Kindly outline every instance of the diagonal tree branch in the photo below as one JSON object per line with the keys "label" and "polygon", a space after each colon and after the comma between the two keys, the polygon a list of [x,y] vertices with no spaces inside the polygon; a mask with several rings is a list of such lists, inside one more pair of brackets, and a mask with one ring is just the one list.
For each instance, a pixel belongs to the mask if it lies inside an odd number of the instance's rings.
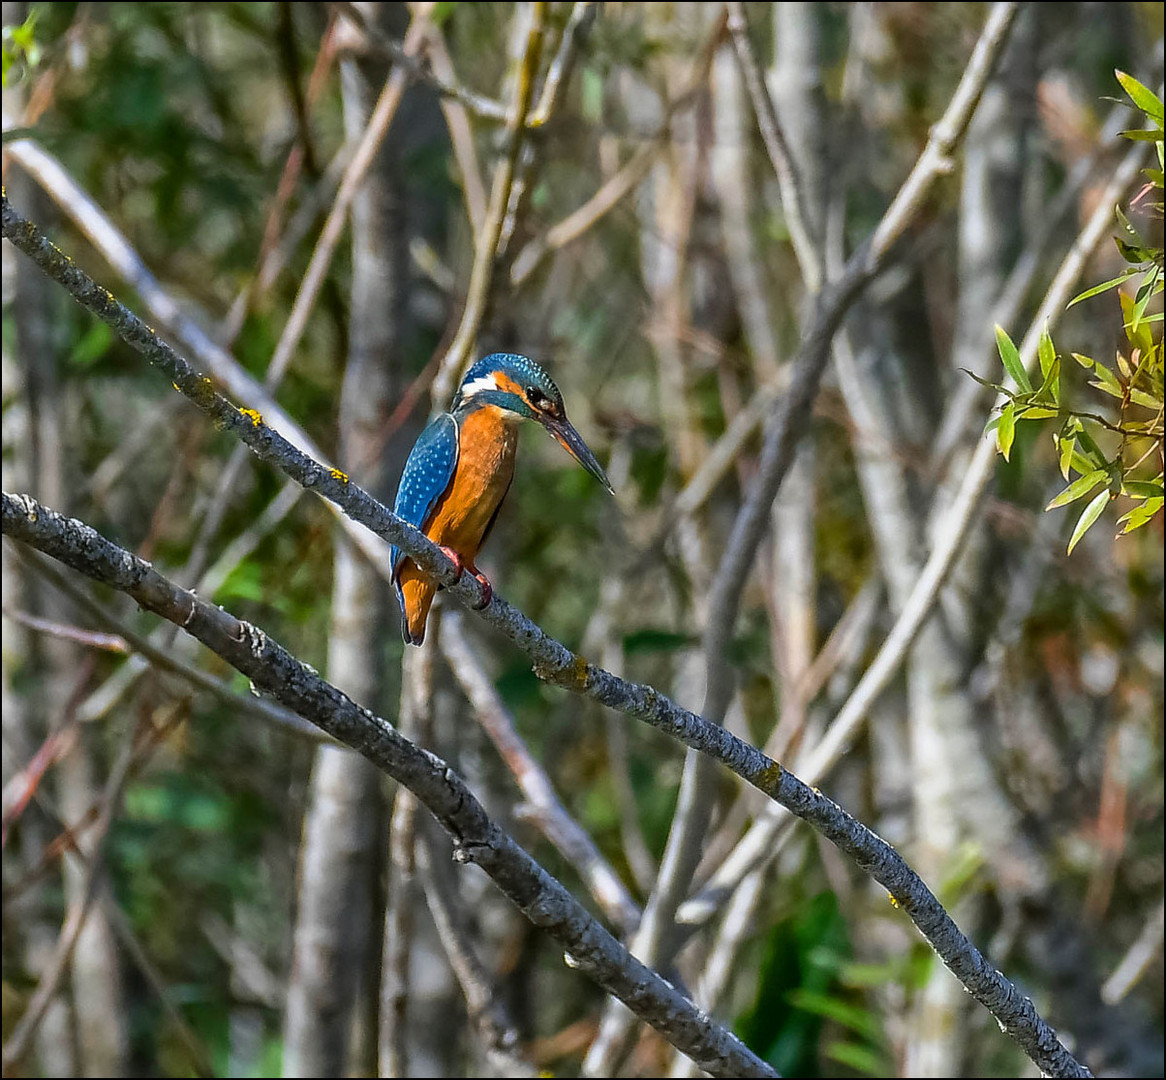
{"label": "diagonal tree branch", "polygon": [[[1064,1048],[1028,998],[992,966],[958,928],[929,889],[894,849],[838,806],[758,750],[719,726],[681,707],[648,685],[630,683],[586,662],[496,594],[479,615],[511,640],[530,658],[537,676],[643,721],[715,759],[822,833],[886,888],[961,981],[1044,1071],[1054,1075],[1081,1076],[1091,1075]],[[482,588],[472,576],[459,576],[453,562],[424,535],[404,522],[338,470],[326,468],[296,449],[252,410],[237,408],[216,392],[213,385],[108,292],[93,281],[10,206],[6,193],[2,200],[2,234],[158,368],[220,428],[230,431],[264,460],[343,509],[349,516],[408,553],[422,570],[434,575],[461,604],[482,605]],[[5,496],[5,530],[16,528],[21,515],[16,503]],[[318,722],[316,712],[306,718]]]}
{"label": "diagonal tree branch", "polygon": [[41,506],[32,497],[3,494],[3,531],[99,581],[128,593],[139,605],[175,623],[252,680],[254,687],[356,750],[418,796],[453,838],[457,860],[479,865],[534,924],[551,933],[569,953],[569,963],[591,977],[715,1076],[768,1076],[778,1075],[731,1034],[704,1014],[670,984],[634,959],[573,897],[492,820],[461,778],[442,760],[405,739],[391,724],[367,711],[292,656],[259,629],[170,582],[150,566],[80,522]]}

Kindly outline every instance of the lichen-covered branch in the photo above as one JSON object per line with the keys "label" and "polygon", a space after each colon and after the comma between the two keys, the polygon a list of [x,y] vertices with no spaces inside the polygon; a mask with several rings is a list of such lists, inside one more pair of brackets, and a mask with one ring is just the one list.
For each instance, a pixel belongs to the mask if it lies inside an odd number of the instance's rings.
{"label": "lichen-covered branch", "polygon": [[[831,800],[808,786],[757,749],[722,728],[683,708],[651,687],[627,681],[588,663],[496,594],[480,616],[512,640],[530,658],[537,676],[641,720],[715,759],[826,836],[886,888],[973,996],[994,1014],[1002,1026],[1044,1071],[1057,1076],[1091,1076],[1065,1049],[1028,999],[991,965],[957,927],[932,893],[896,851]],[[422,533],[412,528],[338,470],[325,468],[295,448],[250,409],[239,409],[217,393],[211,380],[201,375],[106,290],[94,282],[12,207],[3,195],[2,234],[158,368],[218,426],[233,433],[265,461],[341,507],[349,516],[408,553],[417,565],[440,580],[456,600],[472,608],[482,604],[481,585],[471,576],[460,576],[450,559]],[[345,741],[369,736],[354,719],[338,725],[314,712],[308,718]],[[16,501],[4,496],[4,531],[20,528],[29,537]],[[826,349],[834,327],[818,324],[822,350]],[[827,288],[855,287],[856,281],[848,279],[841,285]],[[345,699],[348,717],[357,708]]]}
{"label": "lichen-covered branch", "polygon": [[568,953],[569,963],[591,977],[705,1069],[717,1076],[776,1076],[775,1071],[661,977],[638,962],[573,897],[492,820],[461,778],[443,760],[411,743],[383,719],[352,701],[253,625],[175,585],[147,564],[85,525],[39,505],[32,497],[2,494],[3,534],[23,541],[96,580],[127,593],[144,608],[175,623],[249,678],[255,689],[292,710],[357,751],[410,790],[432,812],[453,839],[457,860],[478,864],[533,923],[554,936]]}

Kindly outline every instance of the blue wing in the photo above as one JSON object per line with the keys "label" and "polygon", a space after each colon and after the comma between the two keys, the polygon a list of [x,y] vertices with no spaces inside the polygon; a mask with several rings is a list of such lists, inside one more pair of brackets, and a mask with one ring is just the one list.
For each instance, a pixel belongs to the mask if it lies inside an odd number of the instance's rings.
{"label": "blue wing", "polygon": [[[457,422],[451,414],[443,413],[432,420],[418,438],[406,462],[399,484],[393,511],[406,521],[419,529],[424,529],[437,502],[450,485],[455,472],[458,456],[459,439]],[[405,555],[394,545],[390,556],[394,580]]]}

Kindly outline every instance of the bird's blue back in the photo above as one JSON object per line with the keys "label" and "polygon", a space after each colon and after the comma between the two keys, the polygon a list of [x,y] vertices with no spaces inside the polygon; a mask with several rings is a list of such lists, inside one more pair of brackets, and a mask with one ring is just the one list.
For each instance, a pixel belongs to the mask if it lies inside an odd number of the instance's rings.
{"label": "bird's blue back", "polygon": [[[458,425],[450,413],[442,413],[431,421],[418,438],[406,462],[397,491],[394,513],[423,532],[428,523],[434,507],[453,479],[458,457]],[[404,554],[394,545],[390,556],[394,579]]]}

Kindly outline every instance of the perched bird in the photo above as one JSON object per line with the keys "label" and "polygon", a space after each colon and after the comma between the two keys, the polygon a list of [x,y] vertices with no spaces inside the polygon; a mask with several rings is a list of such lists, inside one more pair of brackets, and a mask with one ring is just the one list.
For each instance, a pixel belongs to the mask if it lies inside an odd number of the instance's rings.
{"label": "perched bird", "polygon": [[[484,588],[484,606],[490,602],[493,590],[474,562],[495,520],[513,477],[519,423],[523,418],[536,420],[595,478],[612,491],[603,469],[566,416],[560,391],[544,370],[532,360],[518,354],[496,353],[479,360],[467,372],[448,412],[435,416],[419,437],[408,458],[398,488],[394,511],[440,546],[461,570],[469,570]],[[404,640],[418,646],[423,642],[428,613],[439,584],[416,566],[408,556],[394,547],[392,553],[393,580],[402,611]]]}

